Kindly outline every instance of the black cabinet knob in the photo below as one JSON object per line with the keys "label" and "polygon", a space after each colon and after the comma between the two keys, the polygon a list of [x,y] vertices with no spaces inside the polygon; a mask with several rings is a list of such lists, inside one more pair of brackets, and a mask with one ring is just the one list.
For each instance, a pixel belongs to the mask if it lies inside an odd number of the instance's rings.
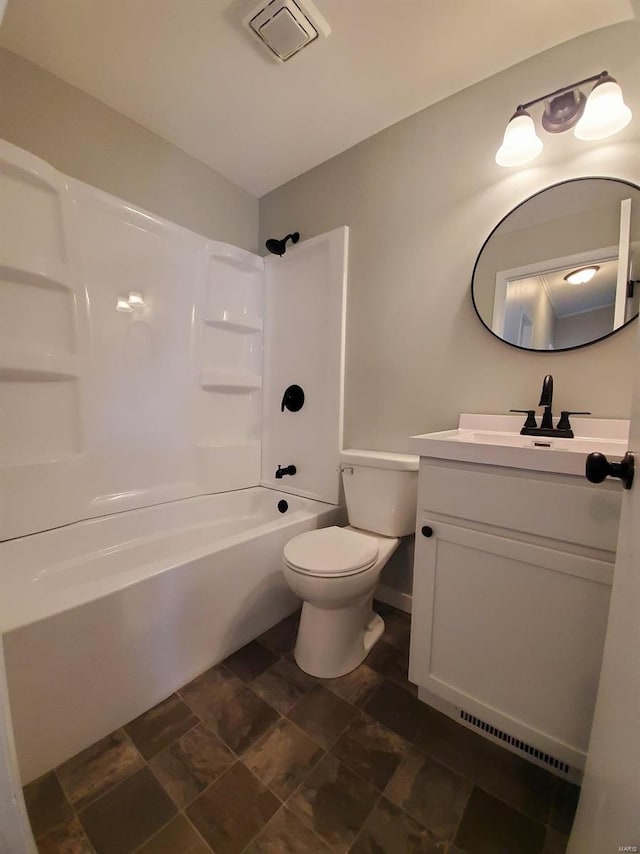
{"label": "black cabinet knob", "polygon": [[620,463],[610,463],[604,454],[596,452],[589,454],[586,459],[585,475],[588,480],[593,483],[602,483],[608,476],[620,479],[625,489],[630,489],[632,485],[634,476],[634,455],[628,451]]}
{"label": "black cabinet knob", "polygon": [[421,532],[423,536],[429,538],[433,535],[433,531],[432,527],[426,525],[421,528]]}

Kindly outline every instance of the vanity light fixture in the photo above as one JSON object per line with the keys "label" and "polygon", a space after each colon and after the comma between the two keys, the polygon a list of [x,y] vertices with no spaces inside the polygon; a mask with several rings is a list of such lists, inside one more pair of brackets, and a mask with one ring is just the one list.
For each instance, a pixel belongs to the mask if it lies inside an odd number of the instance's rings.
{"label": "vanity light fixture", "polygon": [[[543,143],[537,134],[533,120],[528,112],[529,108],[544,101],[545,105],[541,121],[543,129],[550,133],[561,133],[573,128],[576,138],[589,141],[603,139],[620,131],[630,122],[632,115],[631,110],[624,102],[620,86],[606,71],[565,86],[518,106],[505,131],[503,142],[495,157],[497,164],[505,167],[523,165],[534,159],[542,151]],[[592,82],[596,83],[587,99],[579,87]]]}
{"label": "vanity light fixture", "polygon": [[577,269],[564,276],[564,280],[571,284],[583,284],[588,282],[593,278],[600,268],[598,264]]}

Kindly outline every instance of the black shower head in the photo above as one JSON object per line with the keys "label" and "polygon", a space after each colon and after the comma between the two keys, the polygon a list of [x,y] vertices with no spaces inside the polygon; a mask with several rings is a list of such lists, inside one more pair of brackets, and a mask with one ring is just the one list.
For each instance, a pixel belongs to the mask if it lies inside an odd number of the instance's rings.
{"label": "black shower head", "polygon": [[267,240],[265,245],[268,251],[273,254],[280,256],[284,255],[286,251],[286,243],[290,238],[293,244],[295,244],[299,241],[300,237],[299,232],[294,232],[281,239],[272,238]]}

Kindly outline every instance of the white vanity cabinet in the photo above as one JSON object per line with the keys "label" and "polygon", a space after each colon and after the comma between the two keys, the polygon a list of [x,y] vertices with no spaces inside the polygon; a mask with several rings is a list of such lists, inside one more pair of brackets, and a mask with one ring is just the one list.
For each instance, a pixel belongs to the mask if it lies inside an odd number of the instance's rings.
{"label": "white vanity cabinet", "polygon": [[619,483],[590,484],[581,476],[423,457],[420,464],[409,679],[419,686],[421,698],[516,751],[562,774],[584,767],[599,676],[615,556],[621,495]]}

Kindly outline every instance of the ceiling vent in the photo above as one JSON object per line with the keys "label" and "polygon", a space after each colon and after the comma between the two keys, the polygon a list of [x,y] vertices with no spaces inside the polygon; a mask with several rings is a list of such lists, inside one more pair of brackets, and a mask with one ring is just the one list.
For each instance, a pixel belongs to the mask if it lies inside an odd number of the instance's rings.
{"label": "ceiling vent", "polygon": [[287,61],[308,45],[322,37],[327,37],[332,30],[311,0],[272,0],[267,3],[263,2],[243,19],[243,23],[268,52],[271,57],[279,62]]}

